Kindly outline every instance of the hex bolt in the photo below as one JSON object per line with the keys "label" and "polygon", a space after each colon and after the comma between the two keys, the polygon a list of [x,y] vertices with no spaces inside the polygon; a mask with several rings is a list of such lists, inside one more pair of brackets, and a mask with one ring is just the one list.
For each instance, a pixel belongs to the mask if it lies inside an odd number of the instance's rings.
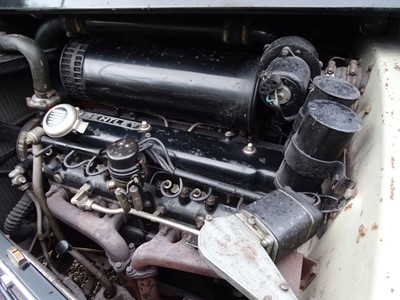
{"label": "hex bolt", "polygon": [[133,243],[129,243],[129,246],[128,244],[129,249],[133,250],[134,248],[135,250],[135,244]]}
{"label": "hex bolt", "polygon": [[210,221],[214,218],[209,214],[208,213],[205,217],[206,222],[207,221]]}
{"label": "hex bolt", "polygon": [[133,267],[131,266],[129,266],[126,268],[126,272],[129,273],[133,271]]}
{"label": "hex bolt", "polygon": [[278,286],[284,291],[288,291],[289,289],[289,287],[287,283],[285,282],[282,283]]}
{"label": "hex bolt", "polygon": [[115,265],[116,268],[121,268],[122,267],[122,263],[120,262],[116,262]]}

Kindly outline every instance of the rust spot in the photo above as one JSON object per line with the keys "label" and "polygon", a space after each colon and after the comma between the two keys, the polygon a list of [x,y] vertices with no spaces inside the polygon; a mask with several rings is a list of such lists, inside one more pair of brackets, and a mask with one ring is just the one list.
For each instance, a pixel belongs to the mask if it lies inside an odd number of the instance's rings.
{"label": "rust spot", "polygon": [[359,230],[358,231],[361,236],[364,236],[366,233],[368,229],[367,228],[365,225],[361,224],[359,227]]}
{"label": "rust spot", "polygon": [[377,230],[379,227],[380,226],[376,223],[374,223],[371,228],[371,230]]}
{"label": "rust spot", "polygon": [[364,110],[365,115],[366,114],[369,114],[370,113],[372,108],[371,105],[367,105]]}
{"label": "rust spot", "polygon": [[360,237],[361,235],[361,237],[365,236],[368,230],[368,229],[365,225],[361,224],[359,227],[358,232]]}
{"label": "rust spot", "polygon": [[241,247],[241,252],[243,252],[246,258],[249,262],[254,261],[256,261],[257,257],[256,258],[256,253],[254,249],[246,245],[246,246]]}
{"label": "rust spot", "polygon": [[393,200],[394,200],[395,196],[395,185],[394,178],[391,179],[390,192],[390,199]]}
{"label": "rust spot", "polygon": [[344,210],[346,211],[351,209],[353,205],[353,203],[349,203],[348,206],[347,204]]}
{"label": "rust spot", "polygon": [[394,68],[396,71],[400,71],[400,66],[399,66],[396,64],[395,63]]}
{"label": "rust spot", "polygon": [[391,157],[391,166],[394,170],[395,166],[395,158],[393,157]]}

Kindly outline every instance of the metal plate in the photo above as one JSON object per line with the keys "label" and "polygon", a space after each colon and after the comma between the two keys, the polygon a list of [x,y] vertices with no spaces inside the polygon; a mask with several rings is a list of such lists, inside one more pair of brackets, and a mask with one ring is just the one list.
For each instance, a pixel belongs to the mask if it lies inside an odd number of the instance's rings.
{"label": "metal plate", "polygon": [[210,265],[218,275],[225,279],[249,299],[253,300],[286,299],[297,299],[295,295],[265,250],[261,245],[259,240],[240,220],[236,215],[226,217],[216,218],[206,222],[202,228],[198,240],[199,250],[201,255]]}

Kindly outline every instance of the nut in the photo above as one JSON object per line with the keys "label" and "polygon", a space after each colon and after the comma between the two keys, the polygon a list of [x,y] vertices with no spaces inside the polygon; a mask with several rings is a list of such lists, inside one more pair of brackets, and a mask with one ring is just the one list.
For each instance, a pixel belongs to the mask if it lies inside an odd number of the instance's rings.
{"label": "nut", "polygon": [[242,150],[245,154],[251,155],[257,152],[256,149],[252,143],[248,143]]}

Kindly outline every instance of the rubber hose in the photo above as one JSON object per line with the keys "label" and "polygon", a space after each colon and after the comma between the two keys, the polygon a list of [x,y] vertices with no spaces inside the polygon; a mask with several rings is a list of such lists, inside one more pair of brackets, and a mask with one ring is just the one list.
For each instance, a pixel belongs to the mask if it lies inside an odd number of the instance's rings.
{"label": "rubber hose", "polygon": [[13,208],[5,220],[4,225],[4,232],[10,234],[19,229],[20,226],[22,221],[32,210],[33,206],[32,201],[28,195],[26,194],[25,193]]}

